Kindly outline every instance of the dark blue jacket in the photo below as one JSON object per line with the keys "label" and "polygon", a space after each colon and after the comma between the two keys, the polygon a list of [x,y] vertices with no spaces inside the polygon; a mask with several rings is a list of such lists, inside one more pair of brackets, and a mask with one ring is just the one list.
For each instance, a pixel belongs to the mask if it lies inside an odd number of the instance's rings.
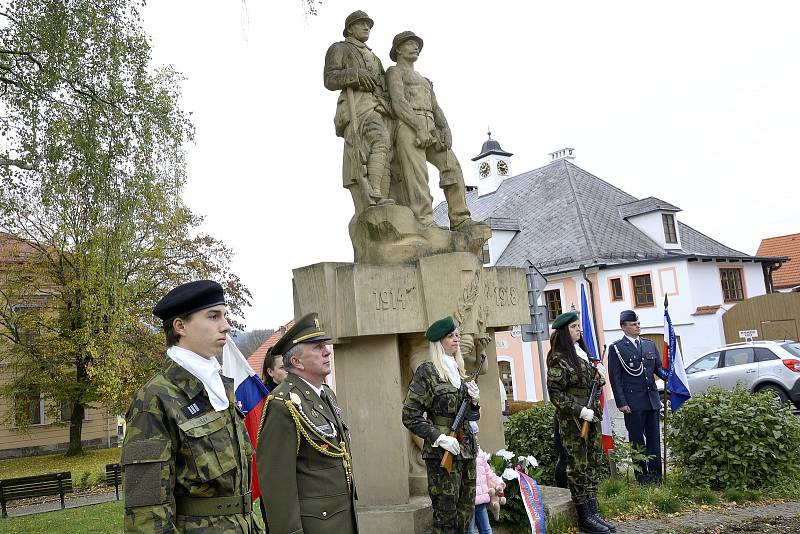
{"label": "dark blue jacket", "polygon": [[[617,407],[628,406],[634,411],[656,410],[661,408],[658,390],[655,381],[654,374],[666,381],[666,373],[661,366],[661,358],[654,342],[640,337],[640,351],[627,337],[623,338],[613,343],[608,351],[609,375]],[[636,376],[632,376],[627,370],[631,370]],[[620,356],[624,363],[620,363]],[[640,367],[642,372],[638,374]]]}

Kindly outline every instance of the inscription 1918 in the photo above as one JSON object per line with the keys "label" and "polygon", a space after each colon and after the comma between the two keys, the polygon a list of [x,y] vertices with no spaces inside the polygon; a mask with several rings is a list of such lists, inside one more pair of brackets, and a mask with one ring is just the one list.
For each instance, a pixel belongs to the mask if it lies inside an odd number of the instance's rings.
{"label": "inscription 1918", "polygon": [[372,291],[372,295],[375,303],[375,309],[378,311],[397,310],[398,309],[405,310],[409,302],[410,295],[414,288],[393,288],[381,290]]}
{"label": "inscription 1918", "polygon": [[485,288],[485,298],[487,303],[493,303],[497,306],[503,307],[508,306],[516,306],[518,302],[518,295],[517,288],[506,286],[491,286],[487,285]]}

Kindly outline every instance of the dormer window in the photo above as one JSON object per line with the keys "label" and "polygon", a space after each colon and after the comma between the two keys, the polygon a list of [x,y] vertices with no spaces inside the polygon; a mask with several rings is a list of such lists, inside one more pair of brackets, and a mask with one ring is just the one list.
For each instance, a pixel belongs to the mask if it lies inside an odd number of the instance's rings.
{"label": "dormer window", "polygon": [[662,219],[664,231],[665,242],[668,244],[678,244],[674,215],[672,214],[662,213]]}

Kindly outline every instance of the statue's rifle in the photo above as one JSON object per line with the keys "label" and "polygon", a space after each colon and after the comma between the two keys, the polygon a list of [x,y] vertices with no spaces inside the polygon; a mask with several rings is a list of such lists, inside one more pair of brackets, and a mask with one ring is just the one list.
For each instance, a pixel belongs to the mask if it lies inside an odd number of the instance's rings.
{"label": "statue's rifle", "polygon": [[350,144],[354,152],[358,159],[357,166],[356,179],[359,185],[366,197],[369,203],[374,203],[372,196],[373,191],[367,178],[368,173],[367,168],[367,157],[362,148],[361,137],[360,130],[357,117],[354,92],[352,87],[345,88],[350,116],[349,132],[345,130],[345,141]]}
{"label": "statue's rifle", "polygon": [[[463,432],[461,431],[471,399],[469,395],[465,395],[450,427],[450,431],[447,435],[455,438],[460,442],[463,437]],[[449,451],[445,451],[441,461],[440,466],[450,473],[452,469],[453,454]],[[480,373],[486,358],[485,352],[480,355],[480,361],[476,370],[472,375],[471,380],[475,381]]]}

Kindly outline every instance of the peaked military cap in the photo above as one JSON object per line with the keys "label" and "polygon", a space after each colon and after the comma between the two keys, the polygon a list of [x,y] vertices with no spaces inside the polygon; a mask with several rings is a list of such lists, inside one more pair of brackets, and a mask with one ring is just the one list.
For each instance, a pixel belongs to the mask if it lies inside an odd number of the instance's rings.
{"label": "peaked military cap", "polygon": [[419,47],[419,51],[421,52],[424,43],[422,39],[411,31],[403,31],[395,36],[392,42],[392,46],[389,54],[391,61],[397,61],[397,54],[396,49],[404,42],[413,39],[418,43]]}
{"label": "peaked military cap", "polygon": [[319,341],[326,341],[331,339],[321,327],[317,313],[310,313],[297,320],[293,326],[284,334],[272,348],[272,354],[278,354],[283,355],[289,350],[300,343],[307,343]]}
{"label": "peaked military cap", "polygon": [[451,316],[446,317],[432,323],[425,333],[427,339],[432,342],[439,341],[447,335],[455,330],[456,328],[455,322]]}
{"label": "peaked military cap", "polygon": [[155,316],[162,320],[164,327],[169,326],[171,320],[179,316],[183,316],[204,309],[218,305],[225,305],[224,290],[220,284],[211,280],[199,280],[177,286],[165,295],[156,305],[152,311]]}
{"label": "peaked military cap", "polygon": [[369,17],[367,13],[361,10],[357,10],[349,15],[348,16],[345,21],[343,35],[345,38],[348,37],[348,28],[354,23],[362,20],[366,20],[371,28],[374,26],[374,21]]}
{"label": "peaked military cap", "polygon": [[625,310],[620,313],[620,325],[624,322],[629,321],[634,322],[639,320],[637,314],[632,310]]}
{"label": "peaked military cap", "polygon": [[578,315],[576,311],[570,311],[559,315],[555,318],[552,324],[552,329],[557,329],[563,326],[571,324],[573,322],[577,321]]}

